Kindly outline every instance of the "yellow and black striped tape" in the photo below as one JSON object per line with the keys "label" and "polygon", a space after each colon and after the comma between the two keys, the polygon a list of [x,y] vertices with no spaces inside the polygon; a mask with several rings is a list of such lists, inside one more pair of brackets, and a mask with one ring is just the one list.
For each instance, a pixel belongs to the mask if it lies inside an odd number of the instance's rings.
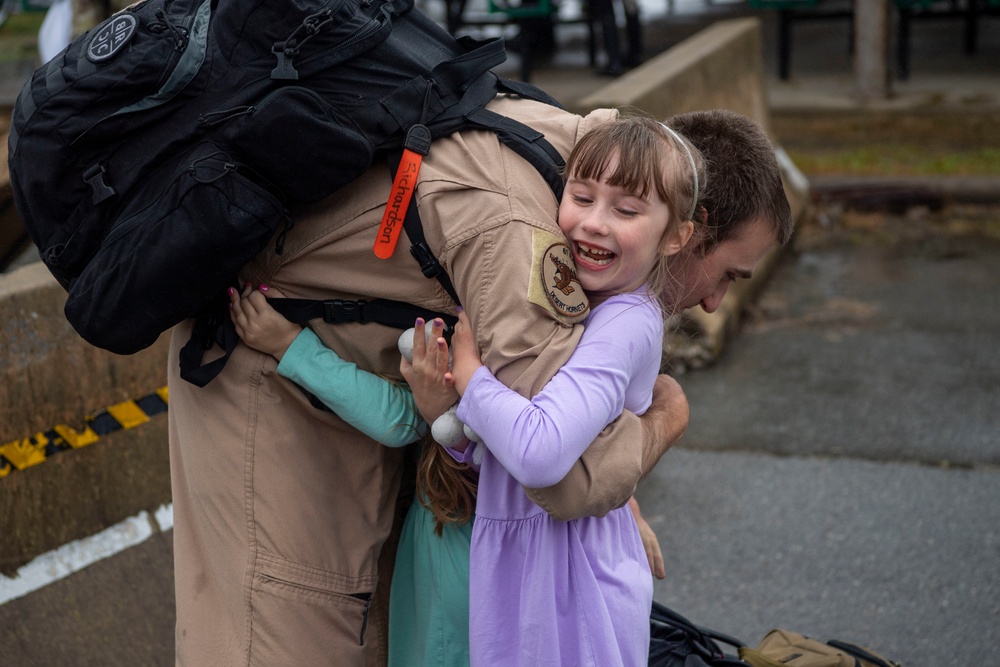
{"label": "yellow and black striped tape", "polygon": [[16,470],[21,470],[38,465],[57,453],[71,449],[78,449],[97,442],[101,437],[117,431],[136,427],[149,421],[151,417],[166,411],[168,406],[168,387],[161,387],[151,394],[136,400],[122,402],[85,418],[83,428],[80,432],[65,424],[59,424],[47,431],[0,445],[0,480]]}

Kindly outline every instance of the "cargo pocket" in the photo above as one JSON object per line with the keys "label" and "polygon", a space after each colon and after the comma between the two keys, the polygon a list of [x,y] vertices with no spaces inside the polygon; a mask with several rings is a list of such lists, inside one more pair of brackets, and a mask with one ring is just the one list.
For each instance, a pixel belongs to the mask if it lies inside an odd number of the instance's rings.
{"label": "cargo pocket", "polygon": [[288,86],[271,93],[254,106],[228,120],[222,134],[229,146],[238,147],[240,159],[255,166],[265,178],[283,191],[295,204],[309,204],[318,201],[358,178],[373,162],[373,150],[368,140],[345,115],[312,90],[297,86]]}
{"label": "cargo pocket", "polygon": [[338,664],[363,664],[372,594],[366,591],[355,593],[345,592],[331,582],[329,576],[293,566],[269,563],[260,567],[253,579],[251,605],[250,665],[304,664],[328,664],[332,658]]}
{"label": "cargo pocket", "polygon": [[151,345],[163,331],[196,313],[214,299],[223,298],[239,268],[261,251],[288,216],[284,206],[254,175],[213,144],[203,142],[155,172],[143,186],[128,194],[128,204],[116,218],[97,252],[71,286],[65,309],[68,320],[89,343],[120,354],[131,354]]}

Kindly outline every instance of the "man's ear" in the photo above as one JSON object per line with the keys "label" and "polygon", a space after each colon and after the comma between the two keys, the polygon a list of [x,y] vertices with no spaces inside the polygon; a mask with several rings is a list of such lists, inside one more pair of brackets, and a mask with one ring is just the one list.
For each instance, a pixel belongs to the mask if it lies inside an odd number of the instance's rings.
{"label": "man's ear", "polygon": [[694,229],[694,223],[689,220],[680,224],[675,231],[664,238],[664,242],[661,251],[664,256],[673,255],[677,253],[686,245],[693,235]]}

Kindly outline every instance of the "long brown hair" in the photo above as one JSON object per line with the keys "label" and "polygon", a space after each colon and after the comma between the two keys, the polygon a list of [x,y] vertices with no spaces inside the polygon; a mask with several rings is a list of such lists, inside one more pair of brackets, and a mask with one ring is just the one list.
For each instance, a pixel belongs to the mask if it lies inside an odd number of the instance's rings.
{"label": "long brown hair", "polygon": [[419,502],[433,514],[435,521],[435,533],[441,537],[444,524],[466,524],[472,517],[475,510],[477,489],[476,474],[468,464],[458,462],[428,435],[421,442],[421,451],[417,467],[417,497]]}

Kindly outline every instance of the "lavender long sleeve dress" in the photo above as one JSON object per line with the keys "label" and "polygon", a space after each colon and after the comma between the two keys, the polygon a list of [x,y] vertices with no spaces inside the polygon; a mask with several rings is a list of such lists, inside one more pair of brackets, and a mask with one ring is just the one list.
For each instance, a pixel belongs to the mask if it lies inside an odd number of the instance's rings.
{"label": "lavender long sleeve dress", "polygon": [[601,517],[591,517],[565,522],[555,520],[527,498],[520,485],[538,489],[558,482],[600,431],[625,409],[640,414],[649,407],[662,352],[663,322],[659,308],[641,291],[611,297],[593,309],[579,345],[567,363],[531,402],[504,386],[485,368],[478,369],[461,401],[457,415],[480,435],[487,448],[481,466],[476,516],[472,537],[470,579],[470,636],[472,666],[491,667],[495,665],[635,667],[647,664],[652,578],[636,523],[627,505]]}

